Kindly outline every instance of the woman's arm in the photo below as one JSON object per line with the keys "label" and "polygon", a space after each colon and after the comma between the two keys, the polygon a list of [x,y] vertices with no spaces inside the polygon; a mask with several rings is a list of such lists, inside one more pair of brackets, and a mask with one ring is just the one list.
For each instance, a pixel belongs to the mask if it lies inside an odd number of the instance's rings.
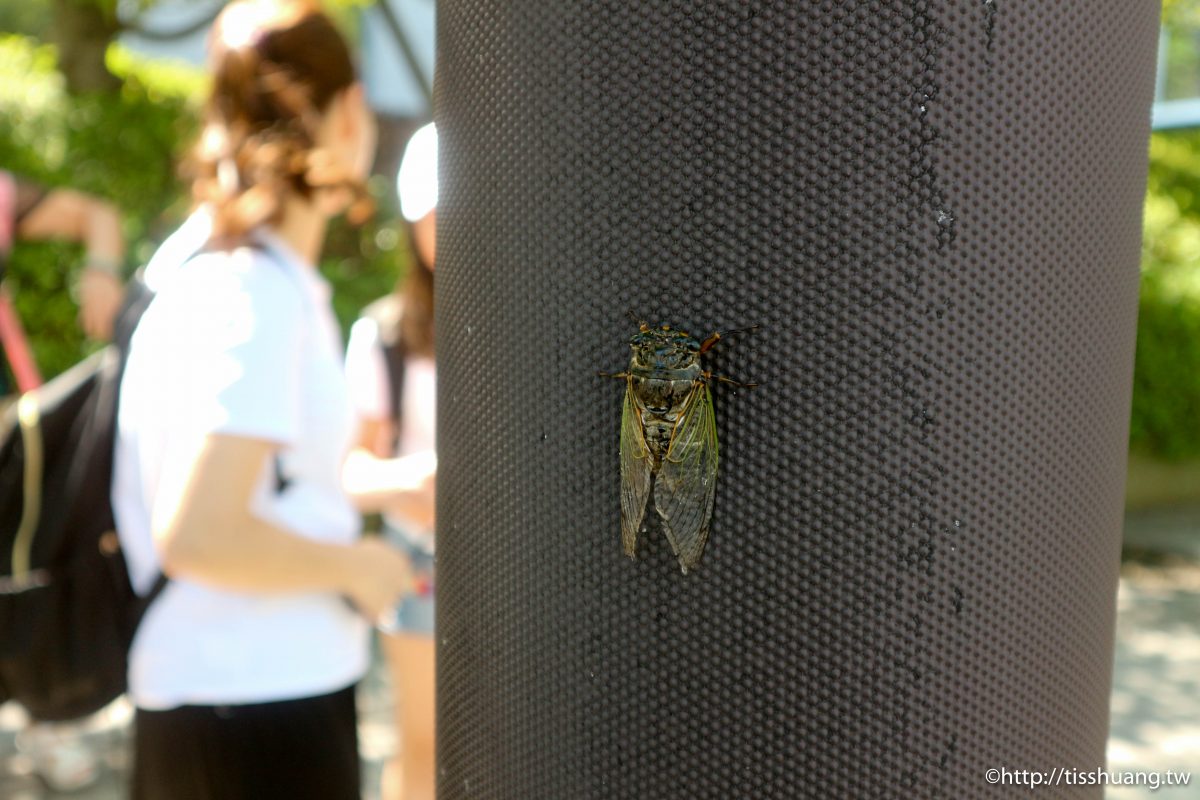
{"label": "woman's arm", "polygon": [[120,306],[123,291],[120,271],[126,253],[118,212],[112,205],[89,195],[69,189],[55,189],[48,192],[16,225],[17,238],[37,240],[62,239],[83,243],[86,251],[86,262],[79,282],[80,322],[86,333],[93,338],[106,339],[111,337],[113,320]]}
{"label": "woman's arm", "polygon": [[434,482],[436,470],[436,457],[432,450],[398,458],[392,458],[396,442],[396,421],[389,416],[395,409],[389,372],[377,322],[369,317],[362,317],[352,326],[346,352],[345,368],[352,399],[359,416],[358,445],[343,465],[342,481],[344,489],[363,513],[381,512],[410,521],[420,529],[432,530],[434,518]]}
{"label": "woman's arm", "polygon": [[372,620],[392,606],[400,595],[411,588],[411,576],[407,561],[389,546],[371,537],[348,546],[310,540],[260,519],[251,512],[252,495],[265,466],[273,456],[275,445],[268,441],[221,434],[206,435],[194,460],[178,479],[163,481],[153,523],[155,540],[165,573],[234,590],[281,592],[325,591],[347,595]]}
{"label": "woman's arm", "polygon": [[367,513],[382,512],[409,520],[420,528],[429,529],[433,527],[435,499],[436,455],[431,451],[393,458],[381,458],[366,448],[361,446],[350,453],[343,466],[343,487],[360,511]]}

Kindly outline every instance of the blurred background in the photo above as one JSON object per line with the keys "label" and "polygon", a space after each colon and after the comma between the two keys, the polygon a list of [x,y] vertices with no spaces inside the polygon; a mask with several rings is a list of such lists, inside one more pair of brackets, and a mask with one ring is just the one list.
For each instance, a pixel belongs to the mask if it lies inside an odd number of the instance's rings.
{"label": "blurred background", "polygon": [[[1119,597],[1109,757],[1109,769],[1196,771],[1191,786],[1165,789],[1176,800],[1200,795],[1200,0],[1164,0],[1144,224],[1145,232],[1132,413],[1125,541]],[[124,267],[128,274],[145,260],[190,210],[175,165],[195,133],[205,88],[201,65],[206,31],[222,4],[217,0],[0,0],[0,167],[50,187],[71,186],[112,202],[120,209],[129,252]],[[432,116],[435,0],[326,0],[324,4],[358,47],[369,98],[379,117],[381,135],[372,188],[380,209],[373,222],[359,229],[334,227],[321,268],[334,287],[334,306],[345,329],[369,301],[388,292],[407,266],[393,184],[402,147],[409,134]],[[20,242],[14,248],[5,280],[43,377],[51,378],[99,346],[82,335],[69,289],[83,254],[76,245]],[[20,708],[0,705],[0,798],[121,798],[129,709],[119,703],[87,724],[87,735],[100,767],[92,784],[70,793],[55,792],[39,777],[34,757],[16,734],[26,726]],[[385,679],[376,669],[361,695],[364,757],[370,782],[395,746]],[[1148,787],[1110,789],[1107,796],[1121,798],[1157,796]]]}
{"label": "blurred background", "polygon": [[[1126,521],[1118,612],[1108,761],[1110,769],[1200,771],[1200,416],[1200,211],[1200,1],[1165,0],[1159,46],[1157,85],[1149,159],[1126,502]],[[1147,788],[1111,788],[1105,796],[1145,798],[1158,795]],[[1171,798],[1200,798],[1200,787],[1194,779],[1188,787],[1164,789]]]}
{"label": "blurred background", "polygon": [[[223,3],[219,0],[1,0],[0,5],[0,167],[48,187],[69,186],[109,201],[121,210],[129,249],[127,271],[145,262],[159,244],[191,210],[175,165],[194,139],[206,87],[202,68],[207,31]],[[372,190],[379,207],[374,223],[356,231],[347,226],[332,230],[322,270],[335,287],[335,309],[346,328],[366,303],[389,292],[405,267],[394,179],[403,147],[412,131],[431,119],[435,0],[325,0],[324,5],[359,49],[360,67],[380,123],[380,143]],[[73,272],[81,263],[82,251],[69,245],[19,242],[12,255],[7,281],[42,375],[48,379],[80,359],[91,348],[79,330],[69,290]]]}

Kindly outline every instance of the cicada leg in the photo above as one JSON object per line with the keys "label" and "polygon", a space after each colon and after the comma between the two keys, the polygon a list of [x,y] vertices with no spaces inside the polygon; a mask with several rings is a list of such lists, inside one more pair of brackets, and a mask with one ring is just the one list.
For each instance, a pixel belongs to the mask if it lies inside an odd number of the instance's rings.
{"label": "cicada leg", "polygon": [[753,325],[749,327],[741,329],[736,329],[723,332],[714,332],[706,339],[701,344],[699,352],[701,354],[705,353],[718,343],[721,338],[737,333],[741,333],[753,331],[759,329],[760,325]]}
{"label": "cicada leg", "polygon": [[757,388],[760,384],[756,382],[742,382],[723,376],[713,376],[714,379],[720,382],[729,384],[741,388]]}
{"label": "cicada leg", "polygon": [[719,382],[733,385],[740,388],[757,388],[760,384],[756,382],[741,382],[724,376],[714,375],[708,370],[703,373],[705,380],[715,380]]}

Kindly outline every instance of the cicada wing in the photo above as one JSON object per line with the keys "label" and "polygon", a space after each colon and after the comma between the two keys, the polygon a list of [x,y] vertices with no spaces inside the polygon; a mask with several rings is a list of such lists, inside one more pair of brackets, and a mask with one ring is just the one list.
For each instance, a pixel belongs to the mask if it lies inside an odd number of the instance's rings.
{"label": "cicada wing", "polygon": [[655,486],[655,506],[664,523],[666,534],[684,572],[698,564],[707,539],[715,494],[718,460],[718,444],[711,395],[706,382],[698,380],[687,400],[680,419],[672,435],[667,454],[659,470]]}
{"label": "cicada wing", "polygon": [[642,405],[635,395],[631,377],[628,381],[622,414],[620,440],[621,499],[622,523],[622,543],[625,554],[635,556],[638,535],[643,520],[651,483],[651,465],[642,425]]}

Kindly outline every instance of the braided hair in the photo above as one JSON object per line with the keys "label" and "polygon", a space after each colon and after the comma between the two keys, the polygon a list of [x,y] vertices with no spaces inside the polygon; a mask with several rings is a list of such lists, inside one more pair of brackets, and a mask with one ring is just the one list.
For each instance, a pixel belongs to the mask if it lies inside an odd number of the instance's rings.
{"label": "braided hair", "polygon": [[350,217],[360,220],[370,214],[371,205],[362,181],[352,174],[336,154],[318,146],[317,137],[323,114],[337,95],[358,80],[347,45],[329,18],[308,0],[240,0],[225,7],[215,23],[209,44],[212,90],[205,109],[202,134],[184,169],[192,181],[194,200],[212,208],[215,241],[237,241],[258,225],[280,222],[288,196],[295,195],[310,200],[320,191],[344,192],[351,198]]}

